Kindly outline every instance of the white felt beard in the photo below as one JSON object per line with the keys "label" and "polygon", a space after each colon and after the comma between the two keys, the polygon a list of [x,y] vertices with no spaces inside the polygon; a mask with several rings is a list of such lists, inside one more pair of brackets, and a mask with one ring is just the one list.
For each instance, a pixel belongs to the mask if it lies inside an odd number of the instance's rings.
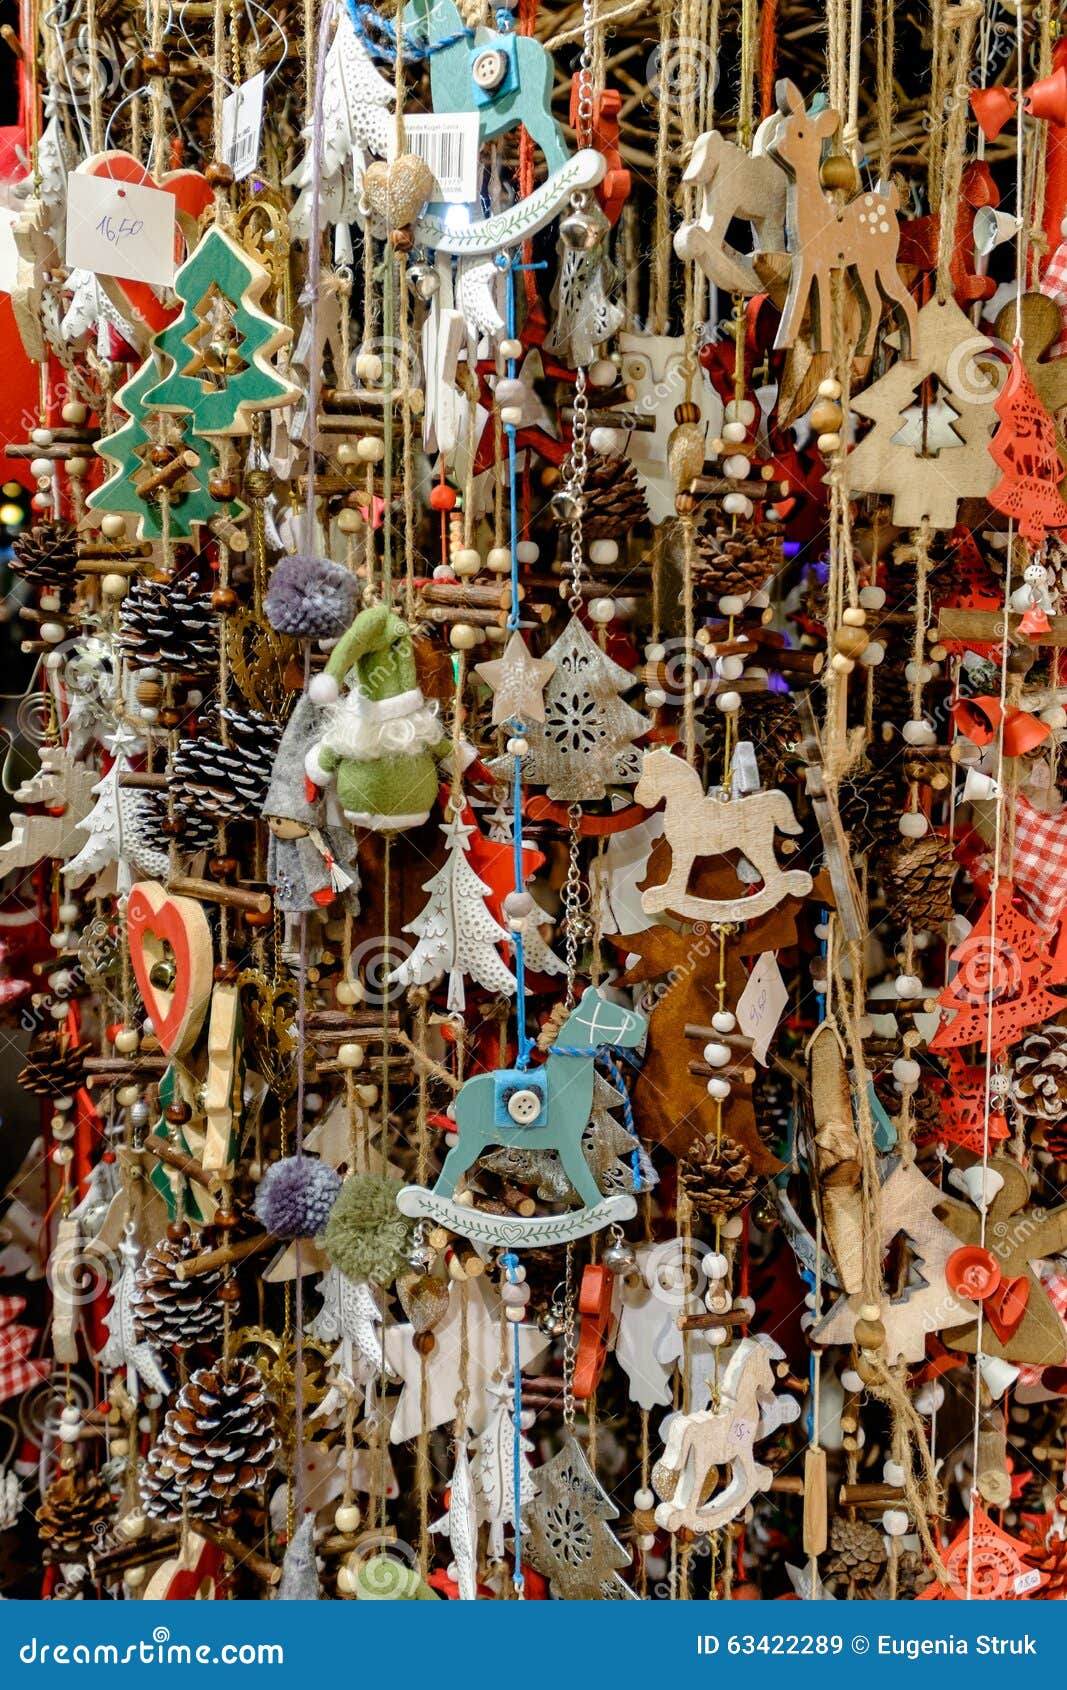
{"label": "white felt beard", "polygon": [[369,700],[358,692],[353,692],[340,699],[330,710],[322,740],[323,745],[338,756],[356,761],[371,761],[394,755],[415,755],[432,749],[441,743],[443,734],[436,703],[427,704],[420,690],[416,690],[382,701]]}

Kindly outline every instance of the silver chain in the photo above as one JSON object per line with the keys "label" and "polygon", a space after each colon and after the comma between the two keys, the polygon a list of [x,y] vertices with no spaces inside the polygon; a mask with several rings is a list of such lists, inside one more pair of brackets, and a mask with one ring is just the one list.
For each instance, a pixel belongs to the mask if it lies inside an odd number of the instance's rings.
{"label": "silver chain", "polygon": [[570,837],[567,873],[562,893],[562,901],[565,913],[565,938],[566,1002],[568,1006],[574,1001],[580,940],[584,937],[585,925],[582,914],[584,899],[580,867],[580,825],[582,812],[579,804],[572,804],[569,809]]}
{"label": "silver chain", "polygon": [[567,1243],[566,1258],[564,1301],[563,1360],[563,1423],[569,1428],[573,1428],[576,1416],[573,1383],[576,1359],[573,1243]]}

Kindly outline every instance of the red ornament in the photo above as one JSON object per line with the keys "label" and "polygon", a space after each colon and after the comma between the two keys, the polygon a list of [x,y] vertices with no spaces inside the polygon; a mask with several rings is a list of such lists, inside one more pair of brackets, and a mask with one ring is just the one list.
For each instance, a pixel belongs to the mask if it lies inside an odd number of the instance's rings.
{"label": "red ornament", "polygon": [[1026,1546],[998,1527],[979,1505],[975,1505],[973,1522],[965,1522],[943,1557],[949,1583],[942,1585],[936,1581],[920,1593],[919,1600],[965,1600],[969,1598],[1007,1601],[1025,1599],[1034,1595],[1048,1582],[1048,1575],[1027,1565],[1024,1556]]}
{"label": "red ornament", "polygon": [[1034,545],[1043,544],[1047,529],[1067,526],[1067,507],[1059,493],[1059,483],[1064,479],[1065,468],[1057,451],[1054,421],[1039,400],[1017,348],[1013,350],[1010,374],[994,405],[1001,422],[990,444],[990,453],[1005,474],[989,495],[990,505],[1017,521],[1020,534]]}
{"label": "red ornament", "polygon": [[1045,989],[1048,967],[1039,930],[1014,906],[1010,881],[997,882],[992,897],[964,942],[951,954],[957,971],[938,999],[943,1008],[957,1011],[951,1020],[943,1023],[928,1048],[934,1053],[973,1043],[997,1053],[1009,1047],[1027,1027],[1050,1018],[1065,1007],[1064,1001]]}
{"label": "red ornament", "polygon": [[945,1143],[957,1145],[982,1156],[986,1142],[992,1146],[1010,1136],[1006,1120],[1002,1113],[990,1111],[987,1131],[985,1126],[986,1078],[984,1066],[968,1066],[957,1051],[951,1051],[947,1059],[948,1081],[942,1096],[942,1122],[939,1136]]}

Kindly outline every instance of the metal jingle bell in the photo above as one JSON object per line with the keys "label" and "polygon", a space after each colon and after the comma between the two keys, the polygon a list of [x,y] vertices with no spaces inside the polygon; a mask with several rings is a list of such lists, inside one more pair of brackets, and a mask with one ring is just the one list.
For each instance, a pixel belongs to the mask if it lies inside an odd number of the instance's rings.
{"label": "metal jingle bell", "polygon": [[611,1274],[626,1277],[637,1269],[636,1255],[630,1243],[624,1237],[612,1241],[605,1249],[601,1257],[602,1264]]}
{"label": "metal jingle bell", "polygon": [[408,1256],[408,1262],[413,1269],[418,1272],[428,1272],[435,1260],[436,1253],[430,1245],[422,1240],[415,1240]]}
{"label": "metal jingle bell", "polygon": [[407,279],[421,300],[430,300],[438,293],[440,286],[440,276],[434,266],[420,262],[408,264]]}
{"label": "metal jingle bell", "polygon": [[602,233],[596,222],[589,214],[586,208],[588,203],[587,196],[580,191],[571,196],[571,210],[560,224],[560,238],[564,246],[577,253],[588,253],[597,245]]}
{"label": "metal jingle bell", "polygon": [[570,525],[577,521],[583,512],[583,502],[579,494],[567,488],[561,488],[551,496],[550,506],[553,517],[562,524]]}

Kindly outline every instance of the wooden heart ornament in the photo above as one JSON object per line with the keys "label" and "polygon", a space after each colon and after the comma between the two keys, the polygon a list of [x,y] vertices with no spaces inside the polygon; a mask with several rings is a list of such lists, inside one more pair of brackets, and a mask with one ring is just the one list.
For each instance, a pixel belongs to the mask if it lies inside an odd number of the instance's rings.
{"label": "wooden heart ornament", "polygon": [[390,229],[406,228],[413,223],[426,204],[435,185],[435,177],[428,164],[416,154],[402,154],[390,163],[377,161],[368,166],[363,178],[363,192],[374,215]]}
{"label": "wooden heart ornament", "polygon": [[[213,201],[213,192],[202,173],[188,168],[167,172],[157,182],[133,154],[118,150],[93,155],[77,167],[80,173],[157,189],[168,193],[174,198],[176,207],[175,256],[176,268],[184,261],[196,240],[200,218]],[[100,275],[100,284],[118,310],[152,335],[165,328],[178,314],[179,307],[165,305],[154,288],[148,283]]]}
{"label": "wooden heart ornament", "polygon": [[203,907],[193,900],[169,894],[155,881],[136,882],[128,898],[126,918],[130,958],[140,993],[162,1049],[168,1056],[180,1054],[194,1042],[203,1021],[212,990],[213,960],[211,931]]}

